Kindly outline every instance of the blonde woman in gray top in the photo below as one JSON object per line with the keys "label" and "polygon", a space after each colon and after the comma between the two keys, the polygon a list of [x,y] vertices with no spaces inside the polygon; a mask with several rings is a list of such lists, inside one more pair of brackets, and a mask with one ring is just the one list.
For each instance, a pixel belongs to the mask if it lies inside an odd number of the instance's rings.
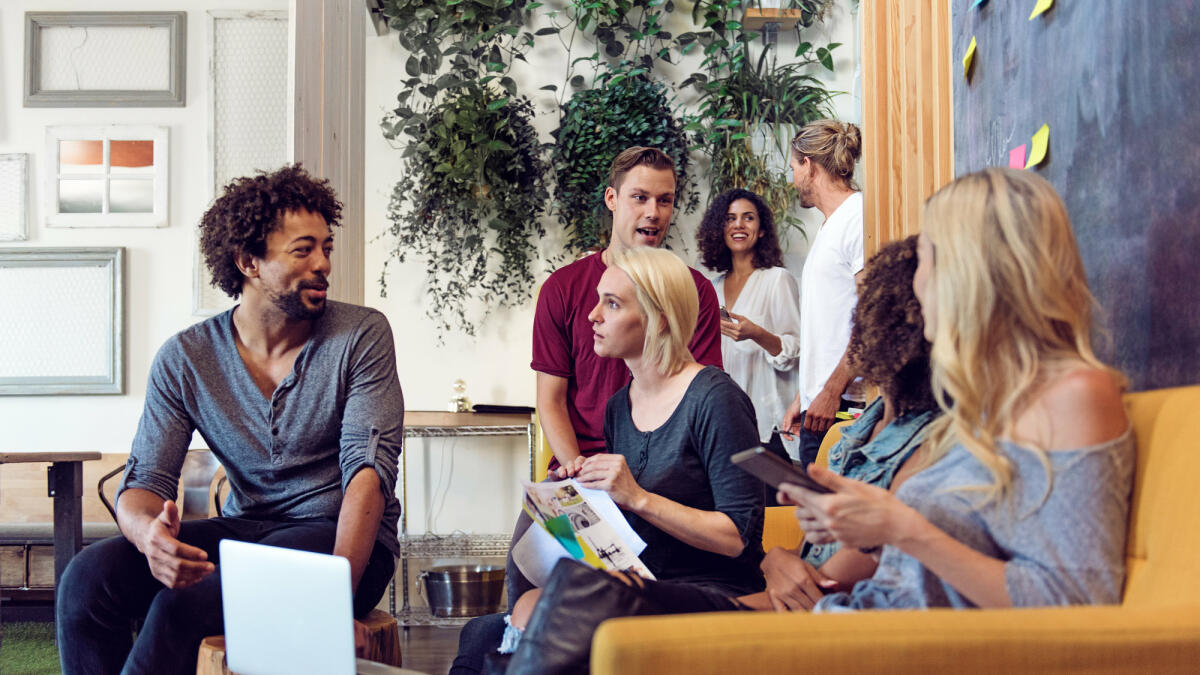
{"label": "blonde woman in gray top", "polygon": [[914,283],[930,341],[934,392],[945,414],[930,425],[929,441],[900,469],[896,494],[811,467],[813,477],[835,491],[825,496],[786,484],[780,496],[799,505],[798,516],[809,540],[819,543],[834,541],[860,548],[883,547],[878,571],[849,592],[826,596],[817,603],[816,610],[895,607],[1003,607],[1118,602],[1123,584],[1125,538],[1134,463],[1134,439],[1121,399],[1125,378],[1096,358],[1090,343],[1092,298],[1064,204],[1048,182],[1031,172],[994,168],[960,177],[927,201],[918,248],[919,264]]}

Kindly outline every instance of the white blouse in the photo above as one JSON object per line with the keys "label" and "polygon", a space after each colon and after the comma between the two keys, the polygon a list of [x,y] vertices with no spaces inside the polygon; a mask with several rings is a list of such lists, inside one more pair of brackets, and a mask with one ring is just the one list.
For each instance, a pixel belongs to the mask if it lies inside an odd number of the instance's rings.
{"label": "white blouse", "polygon": [[[781,424],[784,414],[798,391],[799,383],[797,365],[800,348],[800,320],[798,283],[795,277],[783,267],[754,270],[733,307],[727,306],[724,291],[725,273],[712,280],[720,304],[732,313],[744,316],[780,338],[781,352],[773,357],[752,339],[737,341],[723,335],[721,340],[724,369],[747,394],[754,405],[761,440],[766,444],[774,430]],[[798,440],[785,440],[784,445],[791,457],[798,458]]]}

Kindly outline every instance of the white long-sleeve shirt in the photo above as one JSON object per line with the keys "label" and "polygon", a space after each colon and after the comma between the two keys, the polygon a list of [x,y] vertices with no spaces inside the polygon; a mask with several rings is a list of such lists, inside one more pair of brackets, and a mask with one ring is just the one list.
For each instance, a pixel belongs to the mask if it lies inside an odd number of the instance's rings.
{"label": "white long-sleeve shirt", "polygon": [[[760,438],[766,444],[774,430],[780,425],[787,408],[796,394],[799,384],[797,364],[800,347],[799,289],[796,278],[783,266],[754,270],[733,306],[727,306],[724,291],[725,273],[713,279],[719,303],[732,313],[741,315],[779,337],[782,350],[774,357],[752,339],[737,341],[723,335],[721,340],[722,358],[726,372],[749,396],[754,406]],[[798,441],[783,440],[789,455],[796,457]]]}

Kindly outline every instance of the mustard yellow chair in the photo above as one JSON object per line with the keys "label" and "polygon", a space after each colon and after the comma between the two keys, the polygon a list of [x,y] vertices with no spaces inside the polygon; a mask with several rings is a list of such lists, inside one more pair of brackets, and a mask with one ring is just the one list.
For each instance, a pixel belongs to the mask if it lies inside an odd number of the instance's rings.
{"label": "mustard yellow chair", "polygon": [[972,673],[1085,672],[1193,673],[1200,671],[1200,500],[1196,496],[1200,465],[1200,386],[1135,393],[1125,397],[1137,438],[1137,466],[1127,548],[1127,576],[1122,605],[1108,606],[1000,610],[873,611],[826,615],[755,613],[723,613],[614,619],[600,625],[593,642],[592,672],[601,675],[655,673],[776,673],[780,672],[845,673],[872,672],[905,673],[968,672]]}

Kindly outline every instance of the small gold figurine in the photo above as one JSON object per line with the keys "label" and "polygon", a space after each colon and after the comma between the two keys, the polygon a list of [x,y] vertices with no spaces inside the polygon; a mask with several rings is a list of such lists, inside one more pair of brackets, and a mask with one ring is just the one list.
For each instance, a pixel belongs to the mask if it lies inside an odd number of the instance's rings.
{"label": "small gold figurine", "polygon": [[449,410],[452,412],[472,412],[472,405],[465,393],[466,386],[464,380],[458,379],[453,383],[454,394],[449,401]]}

